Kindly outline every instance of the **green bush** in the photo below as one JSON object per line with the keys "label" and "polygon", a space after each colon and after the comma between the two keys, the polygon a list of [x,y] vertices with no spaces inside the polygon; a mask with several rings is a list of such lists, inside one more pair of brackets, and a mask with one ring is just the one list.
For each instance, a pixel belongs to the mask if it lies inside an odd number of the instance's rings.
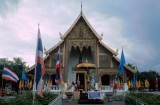
{"label": "green bush", "polygon": [[158,95],[157,95],[150,93],[132,93],[132,92],[128,94],[125,96],[125,103],[128,104],[134,105],[143,104],[141,103],[145,104],[144,103],[150,105],[160,105],[160,96]]}
{"label": "green bush", "polygon": [[0,105],[7,105],[6,101],[2,99],[0,99]]}
{"label": "green bush", "polygon": [[[33,103],[33,96],[31,92],[25,92],[27,93],[15,95],[15,98],[10,99],[9,101],[5,101],[1,99],[0,101],[0,105],[32,105]],[[49,93],[43,93],[43,98],[42,98],[37,95],[36,96],[35,100],[34,101],[35,105],[47,105],[59,95],[51,93],[47,92]]]}

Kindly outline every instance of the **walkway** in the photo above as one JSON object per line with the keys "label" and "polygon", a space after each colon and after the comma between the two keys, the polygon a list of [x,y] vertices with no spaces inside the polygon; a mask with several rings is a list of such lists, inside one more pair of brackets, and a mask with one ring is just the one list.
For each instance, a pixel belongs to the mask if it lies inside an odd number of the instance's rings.
{"label": "walkway", "polygon": [[78,104],[78,102],[79,101],[75,100],[69,102],[65,100],[63,100],[62,103],[62,105],[124,105],[126,104],[122,101],[116,101],[110,102],[106,102],[103,104]]}

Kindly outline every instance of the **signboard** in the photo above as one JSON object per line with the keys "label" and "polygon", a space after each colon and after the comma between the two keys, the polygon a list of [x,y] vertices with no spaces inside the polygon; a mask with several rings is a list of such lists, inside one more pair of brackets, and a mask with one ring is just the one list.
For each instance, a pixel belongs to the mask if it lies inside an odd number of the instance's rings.
{"label": "signboard", "polygon": [[99,91],[89,91],[88,94],[88,99],[101,99],[101,92]]}

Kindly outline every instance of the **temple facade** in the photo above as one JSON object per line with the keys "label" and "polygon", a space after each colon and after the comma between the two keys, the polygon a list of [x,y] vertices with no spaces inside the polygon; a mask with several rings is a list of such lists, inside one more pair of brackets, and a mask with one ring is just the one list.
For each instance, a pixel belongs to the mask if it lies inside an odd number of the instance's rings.
{"label": "temple facade", "polygon": [[[64,35],[60,35],[60,37],[61,41],[45,52],[46,55],[44,59],[46,71],[45,74],[46,78],[51,79],[54,83],[56,71],[56,56],[58,52],[59,48],[60,50],[60,61],[62,74],[62,78],[64,82],[68,82],[68,81],[77,83],[77,79],[79,79],[82,88],[84,89],[88,88],[86,87],[88,80],[88,76],[86,75],[90,75],[94,74],[96,78],[97,83],[104,85],[110,85],[113,80],[118,74],[118,69],[120,62],[120,61],[117,57],[118,53],[102,42],[102,36],[97,33],[93,28],[89,22],[84,15],[82,10],[77,18],[71,26],[66,32]],[[136,72],[137,71],[131,68],[124,64],[124,68],[123,79],[121,78],[125,83],[129,77],[133,75],[132,74]]]}

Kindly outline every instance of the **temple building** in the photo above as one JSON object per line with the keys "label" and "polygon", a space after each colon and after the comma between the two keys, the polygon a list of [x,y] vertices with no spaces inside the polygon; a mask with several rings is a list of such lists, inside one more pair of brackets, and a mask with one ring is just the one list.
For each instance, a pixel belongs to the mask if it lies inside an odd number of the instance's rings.
{"label": "temple building", "polygon": [[[79,15],[72,25],[71,26],[64,34],[60,36],[61,41],[45,52],[46,55],[44,59],[45,65],[46,70],[45,73],[46,78],[51,79],[54,85],[55,76],[56,74],[56,56],[60,48],[60,60],[62,75],[63,81],[66,82],[70,81],[71,82],[77,82],[77,79],[79,79],[81,86],[83,89],[87,89],[87,84],[88,80],[87,75],[91,75],[94,74],[96,78],[97,83],[99,83],[103,85],[110,85],[113,80],[118,73],[118,68],[120,63],[120,59],[117,58],[118,53],[102,42],[102,36],[98,34],[88,21],[83,13],[83,11],[81,11]],[[130,76],[136,72],[137,71],[133,69],[126,65],[124,65],[123,79],[121,78],[125,83]]]}

